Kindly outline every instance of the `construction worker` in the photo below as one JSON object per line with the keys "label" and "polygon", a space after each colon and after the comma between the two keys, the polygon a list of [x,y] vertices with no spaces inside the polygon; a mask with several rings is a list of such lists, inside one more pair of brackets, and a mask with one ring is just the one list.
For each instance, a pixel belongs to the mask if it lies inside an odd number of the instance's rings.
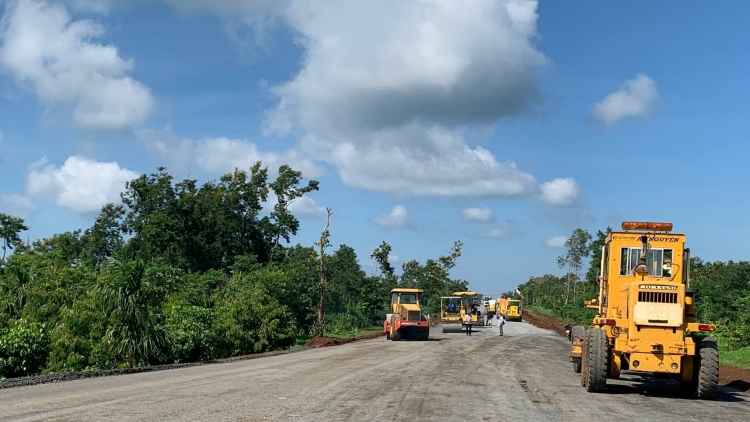
{"label": "construction worker", "polygon": [[472,319],[470,314],[466,312],[465,316],[466,334],[469,336],[471,336],[472,330],[472,324],[471,326]]}
{"label": "construction worker", "polygon": [[498,318],[499,336],[503,336],[503,326],[505,322],[505,320],[502,314],[498,313]]}

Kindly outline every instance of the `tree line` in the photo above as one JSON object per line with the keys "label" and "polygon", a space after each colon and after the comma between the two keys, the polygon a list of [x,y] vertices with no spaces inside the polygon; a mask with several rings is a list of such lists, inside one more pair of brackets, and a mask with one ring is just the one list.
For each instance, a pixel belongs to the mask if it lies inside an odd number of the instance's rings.
{"label": "tree line", "polygon": [[[599,287],[597,277],[605,239],[612,230],[610,226],[604,231],[598,230],[594,237],[587,231],[579,228],[574,230],[565,244],[565,252],[557,260],[558,266],[566,271],[563,276],[552,275],[534,276],[519,286],[527,305],[578,324],[590,324],[597,311],[584,308],[583,301],[598,297]],[[720,347],[729,350],[750,347],[750,261],[728,261],[704,262],[700,257],[690,257],[690,286],[697,289],[695,300],[696,304],[697,319],[702,322],[717,324],[717,335]],[[586,258],[591,258],[587,271],[583,273],[583,263]]]}
{"label": "tree line", "polygon": [[[20,235],[29,228],[22,218],[0,213],[0,232],[3,254],[0,264],[0,378],[57,372],[116,368],[206,360],[290,348],[315,335],[345,334],[380,325],[389,309],[389,291],[396,286],[423,288],[427,299],[426,312],[437,313],[440,296],[468,288],[468,281],[450,278],[450,272],[461,255],[462,242],[456,242],[446,255],[421,263],[413,259],[403,264],[400,276],[391,263],[391,247],[385,240],[369,255],[377,264],[377,273],[368,276],[354,249],[344,244],[332,251],[329,235],[331,209],[318,241],[311,245],[292,244],[292,238],[299,233],[299,222],[289,209],[290,203],[319,189],[319,183],[286,165],[279,166],[277,178],[270,180],[267,168],[259,161],[248,170],[237,169],[203,185],[189,178],[177,182],[165,167],[127,182],[121,195],[121,204],[106,204],[90,227],[25,243]],[[263,205],[275,198],[273,209],[264,216]]]}

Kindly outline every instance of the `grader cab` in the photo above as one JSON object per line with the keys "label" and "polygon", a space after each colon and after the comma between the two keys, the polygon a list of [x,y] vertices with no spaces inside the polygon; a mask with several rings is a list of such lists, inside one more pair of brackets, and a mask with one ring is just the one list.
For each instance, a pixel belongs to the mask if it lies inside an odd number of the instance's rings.
{"label": "grader cab", "polygon": [[623,370],[645,373],[658,373],[679,381],[683,390],[696,398],[713,399],[717,391],[719,362],[715,338],[706,336],[707,332],[715,331],[715,325],[695,322],[694,290],[690,286],[689,268],[690,262],[689,248],[685,248],[685,235],[672,233],[672,223],[623,222],[621,232],[612,232],[606,237],[602,252],[599,280],[600,288],[599,298],[584,302],[586,306],[599,311],[591,326],[576,326],[572,328],[570,357],[575,372],[581,373],[581,384],[590,392],[604,392],[607,378],[617,379]]}
{"label": "grader cab", "polygon": [[429,322],[422,312],[423,304],[423,290],[419,289],[396,288],[391,291],[391,313],[387,314],[384,323],[384,330],[386,334],[386,338],[396,342],[403,338],[407,338],[419,340],[427,340],[429,336]]}

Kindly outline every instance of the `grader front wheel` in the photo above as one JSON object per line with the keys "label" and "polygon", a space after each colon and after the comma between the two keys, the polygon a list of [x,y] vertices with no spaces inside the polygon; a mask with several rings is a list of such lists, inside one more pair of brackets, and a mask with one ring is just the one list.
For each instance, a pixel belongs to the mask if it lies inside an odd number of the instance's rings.
{"label": "grader front wheel", "polygon": [[[571,331],[571,338],[574,343],[577,340],[583,340],[585,334],[585,330],[583,326],[574,326]],[[575,373],[581,373],[582,368],[582,364],[581,359],[577,361],[573,362],[573,368]]]}

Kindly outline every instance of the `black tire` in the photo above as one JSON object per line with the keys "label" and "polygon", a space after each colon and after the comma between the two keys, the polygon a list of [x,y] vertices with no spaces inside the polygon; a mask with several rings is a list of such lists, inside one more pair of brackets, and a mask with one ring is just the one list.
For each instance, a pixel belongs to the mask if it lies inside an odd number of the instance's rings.
{"label": "black tire", "polygon": [[396,330],[392,336],[392,341],[400,341],[402,338],[402,334],[399,332],[397,331]]}
{"label": "black tire", "polygon": [[[581,326],[574,326],[571,330],[571,342],[577,340],[583,340],[585,333],[585,327]],[[573,363],[573,369],[575,373],[581,373],[582,367],[582,363],[579,359],[579,361]]]}
{"label": "black tire", "polygon": [[573,341],[579,339],[583,339],[585,332],[585,327],[581,326],[573,326],[571,330],[571,338]]}
{"label": "black tire", "polygon": [[715,337],[705,337],[699,341],[696,347],[696,354],[693,366],[694,370],[692,380],[689,384],[691,393],[693,397],[704,400],[711,400],[715,398],[718,386],[719,370],[719,359]]}
{"label": "black tire", "polygon": [[386,331],[386,340],[390,340],[390,331]]}
{"label": "black tire", "polygon": [[588,361],[586,367],[586,387],[587,391],[597,393],[605,390],[608,366],[608,345],[606,332],[601,329],[590,330],[589,340]]}
{"label": "black tire", "polygon": [[590,344],[590,336],[591,330],[585,330],[583,339],[582,340],[582,350],[581,365],[582,371],[580,377],[580,383],[582,387],[587,387],[588,383],[588,380],[586,376],[586,373],[589,362],[589,358],[590,354],[589,352]]}

